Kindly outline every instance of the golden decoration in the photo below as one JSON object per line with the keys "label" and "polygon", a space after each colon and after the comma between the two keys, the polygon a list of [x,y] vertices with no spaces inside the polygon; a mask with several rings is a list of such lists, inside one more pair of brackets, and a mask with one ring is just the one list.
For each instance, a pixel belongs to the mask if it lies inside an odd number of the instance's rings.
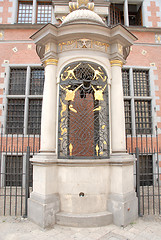
{"label": "golden decoration", "polygon": [[67,107],[62,101],[62,99],[60,99],[60,100],[62,107],[61,114],[60,112],[61,118],[63,116],[63,112],[65,112],[67,108]]}
{"label": "golden decoration", "polygon": [[[107,78],[107,76],[105,76],[104,79],[102,75],[104,75],[104,73],[100,67],[98,67],[99,70],[95,70],[90,64],[87,65],[94,71],[94,76],[92,80],[94,80],[95,79],[98,80],[99,77],[103,80],[103,82],[106,81]],[[99,71],[100,70],[100,71]]]}
{"label": "golden decoration", "polygon": [[64,88],[60,85],[61,88],[65,91],[66,91],[66,95],[65,100],[70,101],[74,101],[76,91],[84,84],[82,84],[79,86],[74,90],[69,90],[68,88]]}
{"label": "golden decoration", "polygon": [[73,147],[71,143],[70,144],[69,146],[70,156],[72,156]]}
{"label": "golden decoration", "polygon": [[[65,70],[63,74],[61,74],[61,78],[63,82],[64,81],[68,79],[69,77],[69,79],[73,79],[73,78],[77,80],[76,76],[75,76],[74,72],[81,63],[80,63],[72,69],[70,69],[70,66]],[[67,73],[67,75],[64,79],[63,75],[65,73]]]}
{"label": "golden decoration", "polygon": [[89,2],[89,0],[77,0],[77,1],[79,8],[82,4],[83,5],[87,6]]}
{"label": "golden decoration", "polygon": [[106,141],[102,142],[106,145],[107,145],[107,142]]}
{"label": "golden decoration", "polygon": [[123,46],[120,44],[118,44],[118,49],[120,54],[123,54]]}
{"label": "golden decoration", "polygon": [[96,148],[96,153],[98,157],[99,154],[99,147],[97,143],[95,150]]}
{"label": "golden decoration", "polygon": [[122,67],[123,63],[122,61],[118,60],[112,60],[110,61],[112,68],[114,66],[118,66]]}
{"label": "golden decoration", "polygon": [[58,61],[57,59],[48,59],[44,61],[45,66],[50,65],[57,65]]}
{"label": "golden decoration", "polygon": [[94,94],[95,100],[98,100],[103,101],[104,100],[103,97],[103,93],[107,85],[107,84],[100,90],[96,90],[92,85],[93,91],[94,89]]}
{"label": "golden decoration", "polygon": [[106,125],[104,125],[103,124],[102,129],[105,129]]}
{"label": "golden decoration", "polygon": [[107,51],[107,48],[110,46],[106,43],[105,43],[98,41],[94,41],[94,43],[98,46],[103,47],[101,46],[105,46],[105,50]]}
{"label": "golden decoration", "polygon": [[102,110],[101,109],[101,106],[98,107],[93,110],[93,112],[98,111]]}
{"label": "golden decoration", "polygon": [[70,110],[76,113],[77,113],[77,110],[73,108],[73,105],[70,105],[69,108]]}
{"label": "golden decoration", "polygon": [[61,46],[61,52],[62,50],[63,45],[68,45],[66,46],[71,45],[76,41],[74,40],[72,40],[70,41],[59,43],[60,48]]}

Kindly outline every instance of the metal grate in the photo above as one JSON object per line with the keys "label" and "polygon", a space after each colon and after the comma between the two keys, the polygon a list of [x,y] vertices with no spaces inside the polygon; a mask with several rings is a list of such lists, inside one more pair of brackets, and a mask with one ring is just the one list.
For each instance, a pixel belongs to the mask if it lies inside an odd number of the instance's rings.
{"label": "metal grate", "polygon": [[123,86],[123,90],[124,96],[130,96],[130,85],[129,80],[130,82],[129,77],[129,69],[122,69],[122,76]]}
{"label": "metal grate", "polygon": [[14,134],[17,133],[23,133],[24,121],[24,108],[25,100],[23,99],[8,99],[7,119],[6,126],[6,133]]}
{"label": "metal grate", "polygon": [[133,70],[133,74],[134,90],[134,95],[137,96],[150,96],[150,92],[149,79],[149,71],[145,70]]}
{"label": "metal grate", "polygon": [[41,115],[42,103],[42,99],[31,99],[29,100],[29,104],[28,121],[28,134],[40,134],[41,124]]}
{"label": "metal grate", "polygon": [[119,8],[116,7],[117,4],[111,4],[110,7],[110,24],[111,26],[116,25],[120,23],[121,23],[122,13]]}
{"label": "metal grate", "polygon": [[22,178],[23,160],[22,156],[6,156],[5,161],[5,186],[22,186]]}
{"label": "metal grate", "polygon": [[52,12],[52,6],[50,2],[38,2],[37,17],[37,23],[44,24],[49,23],[51,22]]}
{"label": "metal grate", "polygon": [[18,23],[32,23],[32,11],[33,9],[32,2],[21,2],[20,0],[19,4],[18,19]]}
{"label": "metal grate", "polygon": [[140,173],[140,186],[149,186],[153,185],[153,166],[152,155],[140,155],[139,157],[140,163],[139,161]]}
{"label": "metal grate", "polygon": [[40,68],[33,68],[35,69],[31,69],[30,84],[30,95],[41,95],[43,94],[44,80],[44,69]]}
{"label": "metal grate", "polygon": [[21,68],[20,69],[16,68],[11,68],[10,71],[10,75],[9,90],[9,94],[12,95],[25,95],[26,81],[26,67],[25,69]]}
{"label": "metal grate", "polygon": [[151,101],[145,100],[136,100],[135,103],[135,115],[136,133],[139,134],[151,134],[152,132],[152,123],[151,106]]}
{"label": "metal grate", "polygon": [[124,104],[125,116],[125,122],[126,134],[131,134],[132,132],[132,128],[131,113],[131,100],[124,100]]}
{"label": "metal grate", "polygon": [[61,73],[60,86],[59,118],[59,148],[58,152],[60,158],[109,158],[109,125],[108,102],[107,76],[102,67],[96,64],[88,62],[76,62],[65,67]]}

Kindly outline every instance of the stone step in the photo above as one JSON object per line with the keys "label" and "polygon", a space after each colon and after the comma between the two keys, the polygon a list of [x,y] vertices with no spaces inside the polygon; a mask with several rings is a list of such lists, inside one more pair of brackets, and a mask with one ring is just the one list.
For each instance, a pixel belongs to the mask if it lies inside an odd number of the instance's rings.
{"label": "stone step", "polygon": [[57,213],[56,216],[56,224],[65,226],[80,227],[98,227],[105,226],[111,224],[113,219],[112,214],[112,213],[106,211],[104,212],[95,213],[85,214],[77,214],[62,212]]}

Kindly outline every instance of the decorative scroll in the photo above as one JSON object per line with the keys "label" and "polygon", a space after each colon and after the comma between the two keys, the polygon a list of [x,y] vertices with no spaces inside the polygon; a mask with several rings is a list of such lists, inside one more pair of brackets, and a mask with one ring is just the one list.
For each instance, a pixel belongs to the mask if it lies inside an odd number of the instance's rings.
{"label": "decorative scroll", "polygon": [[61,52],[73,49],[85,49],[83,48],[89,49],[100,50],[98,51],[108,52],[108,47],[110,46],[106,43],[102,42],[89,39],[79,39],[77,40],[73,40],[65,42],[59,43],[58,48],[59,52]]}
{"label": "decorative scroll", "polygon": [[104,69],[100,66],[96,64],[88,62],[75,62],[65,67],[62,71],[60,75],[60,90],[59,113],[59,123],[58,146],[59,158],[109,158],[109,127],[108,104],[108,99],[107,76]]}

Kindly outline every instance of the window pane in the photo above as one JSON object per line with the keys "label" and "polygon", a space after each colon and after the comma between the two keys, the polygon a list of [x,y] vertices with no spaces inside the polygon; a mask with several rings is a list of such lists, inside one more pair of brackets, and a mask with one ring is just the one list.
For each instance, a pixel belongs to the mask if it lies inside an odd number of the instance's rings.
{"label": "window pane", "polygon": [[20,69],[14,68],[16,69],[11,69],[10,72],[10,77],[9,90],[9,94],[12,95],[25,95],[26,79],[26,69]]}
{"label": "window pane", "polygon": [[132,133],[132,129],[131,116],[131,100],[126,100],[124,101],[125,115],[125,124],[126,132],[127,134],[131,134]]}
{"label": "window pane", "polygon": [[44,80],[44,69],[40,68],[35,68],[31,70],[30,83],[30,95],[41,95],[43,94]]}
{"label": "window pane", "polygon": [[151,101],[139,100],[137,101],[135,101],[135,116],[136,132],[138,134],[151,134],[152,132],[152,124],[151,107]]}
{"label": "window pane", "polygon": [[6,156],[5,161],[5,186],[22,186],[22,178],[23,160],[22,156]]}
{"label": "window pane", "polygon": [[19,6],[18,19],[18,23],[32,23],[32,2],[19,2]]}
{"label": "window pane", "polygon": [[23,99],[8,99],[7,119],[6,128],[6,133],[12,134],[19,133],[23,133],[24,121],[24,110],[25,100]]}
{"label": "window pane", "polygon": [[41,117],[42,103],[42,99],[30,99],[29,101],[29,105],[28,122],[28,134],[40,134],[41,124]]}
{"label": "window pane", "polygon": [[37,23],[44,24],[51,22],[51,19],[52,7],[51,3],[39,2],[38,2],[37,17],[38,15],[37,22]]}
{"label": "window pane", "polygon": [[122,72],[123,87],[124,96],[130,96],[130,91],[129,76],[129,70],[127,69],[123,69]]}
{"label": "window pane", "polygon": [[134,88],[134,95],[137,96],[150,96],[150,92],[149,79],[149,71],[145,70],[133,70],[133,74]]}

